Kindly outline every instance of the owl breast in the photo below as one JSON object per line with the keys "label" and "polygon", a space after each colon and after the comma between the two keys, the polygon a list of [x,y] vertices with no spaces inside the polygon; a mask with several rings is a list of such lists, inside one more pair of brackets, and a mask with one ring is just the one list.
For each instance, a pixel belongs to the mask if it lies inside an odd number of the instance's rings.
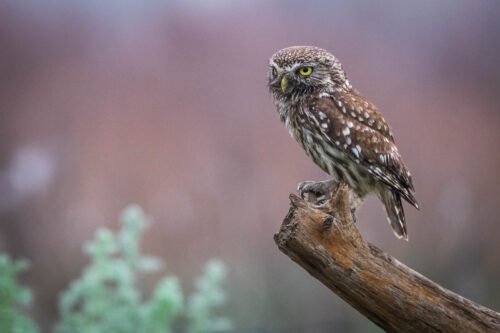
{"label": "owl breast", "polygon": [[321,130],[316,122],[310,118],[307,106],[299,105],[296,107],[290,107],[286,114],[284,121],[291,136],[301,145],[308,156],[325,172],[337,181],[341,180],[347,182],[350,186],[357,193],[359,197],[365,197],[368,193],[372,191],[376,183],[373,178],[365,169],[365,168],[350,158],[332,142],[332,138],[329,137]]}

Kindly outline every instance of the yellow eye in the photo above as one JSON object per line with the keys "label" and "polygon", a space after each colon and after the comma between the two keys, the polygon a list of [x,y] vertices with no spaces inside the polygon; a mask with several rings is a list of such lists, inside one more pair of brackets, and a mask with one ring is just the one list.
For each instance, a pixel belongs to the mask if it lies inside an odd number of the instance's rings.
{"label": "yellow eye", "polygon": [[300,75],[304,76],[308,76],[313,72],[313,68],[311,67],[301,67],[298,71]]}

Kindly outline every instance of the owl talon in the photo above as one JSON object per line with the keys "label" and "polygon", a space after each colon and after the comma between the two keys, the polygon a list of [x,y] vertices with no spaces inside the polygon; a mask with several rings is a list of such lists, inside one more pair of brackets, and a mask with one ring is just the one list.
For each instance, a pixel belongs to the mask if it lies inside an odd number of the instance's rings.
{"label": "owl talon", "polygon": [[298,192],[301,197],[306,200],[312,195],[316,204],[321,205],[328,201],[329,194],[332,186],[337,183],[333,180],[328,180],[322,181],[317,182],[313,181],[305,181],[298,184],[297,189]]}
{"label": "owl talon", "polygon": [[309,192],[314,192],[312,188],[312,186],[316,183],[313,181],[302,181],[304,182],[300,182],[297,186],[297,191],[301,197],[302,198],[304,199],[305,194]]}
{"label": "owl talon", "polygon": [[328,198],[324,197],[326,196],[320,196],[322,197],[318,198],[317,199],[316,205],[319,207],[321,207],[325,206],[328,202]]}

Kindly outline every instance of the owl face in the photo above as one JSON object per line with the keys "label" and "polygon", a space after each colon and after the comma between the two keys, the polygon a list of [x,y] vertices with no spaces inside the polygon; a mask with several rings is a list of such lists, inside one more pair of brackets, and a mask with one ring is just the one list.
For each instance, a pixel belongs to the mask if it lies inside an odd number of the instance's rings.
{"label": "owl face", "polygon": [[268,83],[270,90],[274,93],[276,97],[286,97],[288,96],[309,94],[315,91],[324,90],[333,90],[344,85],[346,80],[344,71],[336,58],[331,54],[325,50],[316,47],[304,46],[295,46],[280,50],[271,57],[269,65],[268,78]]}

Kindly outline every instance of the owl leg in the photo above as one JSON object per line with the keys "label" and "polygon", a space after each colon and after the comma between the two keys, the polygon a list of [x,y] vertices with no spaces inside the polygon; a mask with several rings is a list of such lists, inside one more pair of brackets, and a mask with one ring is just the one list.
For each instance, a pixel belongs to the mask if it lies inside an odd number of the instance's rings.
{"label": "owl leg", "polygon": [[319,205],[323,204],[327,201],[331,194],[331,190],[339,183],[333,179],[322,181],[314,182],[316,181],[305,181],[298,184],[297,189],[298,193],[302,198],[315,203]]}

